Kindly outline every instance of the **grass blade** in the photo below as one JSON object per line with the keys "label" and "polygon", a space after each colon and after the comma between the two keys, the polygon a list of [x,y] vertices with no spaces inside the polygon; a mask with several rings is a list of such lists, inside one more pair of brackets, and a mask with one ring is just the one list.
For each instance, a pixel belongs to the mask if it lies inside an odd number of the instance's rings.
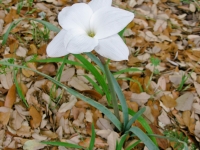
{"label": "grass blade", "polygon": [[[63,58],[49,58],[45,59],[33,59],[28,62],[38,62],[43,63],[58,62],[62,62],[63,60]],[[65,60],[65,63],[68,64],[73,65],[80,66],[84,68],[85,68],[85,66],[78,62],[73,61],[69,60]]]}
{"label": "grass blade", "polygon": [[90,52],[91,53],[86,53],[87,56],[99,66],[102,72],[104,72],[104,67],[100,61],[95,55]]}
{"label": "grass blade", "polygon": [[[139,116],[137,120],[139,121],[142,126],[143,126],[147,133],[152,134],[153,134],[153,132],[151,128],[144,118],[141,116]],[[128,108],[128,113],[133,116],[136,114],[133,110],[129,109]],[[152,140],[157,146],[157,142],[155,137],[151,137]]]}
{"label": "grass blade", "polygon": [[144,107],[138,111],[129,121],[125,129],[125,131],[128,131],[131,127],[134,121],[135,122],[138,118],[139,117],[145,112],[145,107]]}
{"label": "grass blade", "polygon": [[29,106],[26,100],[20,87],[16,77],[17,77],[17,73],[18,71],[17,69],[16,71],[14,67],[14,82],[17,90],[17,92],[19,96],[22,100],[27,108],[29,108]]}
{"label": "grass blade", "polygon": [[79,54],[74,54],[75,57],[80,61],[81,61],[82,64],[86,66],[84,67],[91,72],[94,76],[102,88],[104,92],[106,95],[108,101],[110,104],[110,95],[109,97],[110,93],[109,92],[107,83],[106,83],[104,78],[103,77],[95,67],[85,58],[81,55]]}
{"label": "grass blade", "polygon": [[158,148],[152,141],[142,130],[137,127],[131,127],[129,131],[133,133],[146,145],[149,150],[160,150]]}
{"label": "grass blade", "polygon": [[[110,73],[111,75],[113,85],[114,83],[114,88],[119,100],[122,107],[123,116],[124,120],[123,125],[125,127],[127,125],[129,117],[128,119],[128,108],[126,102],[126,100],[119,85],[117,81],[111,73]],[[103,66],[99,59],[96,57],[91,53],[87,53],[87,57],[88,56],[97,64],[98,64],[103,73],[105,73],[104,67]]]}
{"label": "grass blade", "polygon": [[13,64],[7,63],[9,62],[0,61],[0,64],[3,65],[8,66],[12,66],[17,68],[21,68],[33,71],[39,74],[48,79],[54,83],[61,87],[69,93],[91,105],[99,110],[104,114],[106,115],[108,119],[112,122],[119,131],[121,131],[122,125],[120,122],[112,112],[110,112],[108,108],[107,108],[101,104],[97,102],[90,98],[86,97],[78,92],[68,87],[67,87],[63,84],[51,77],[45,74],[33,69],[23,66],[21,66]]}
{"label": "grass blade", "polygon": [[124,94],[123,94],[121,89],[117,81],[111,73],[110,72],[111,76],[111,79],[114,86],[114,88],[120,102],[122,108],[123,118],[123,131],[127,125],[129,119],[128,112],[128,108],[125,97],[124,98]]}
{"label": "grass blade", "polygon": [[83,75],[92,85],[96,91],[102,95],[104,93],[97,83],[92,80],[89,76],[85,75]]}
{"label": "grass blade", "polygon": [[55,146],[61,146],[69,148],[74,148],[83,149],[83,147],[78,145],[73,144],[64,142],[50,141],[42,141],[41,143]]}
{"label": "grass blade", "polygon": [[50,23],[46,21],[37,19],[29,18],[29,20],[32,20],[40,23],[47,27],[48,29],[55,32],[59,32],[61,30],[59,28]]}
{"label": "grass blade", "polygon": [[129,68],[125,69],[118,71],[112,74],[115,75],[116,75],[128,72],[143,72],[139,69],[137,68]]}
{"label": "grass blade", "polygon": [[127,136],[128,136],[128,134],[124,134],[121,138],[121,139],[116,149],[117,150],[122,150],[123,148],[123,146]]}
{"label": "grass blade", "polygon": [[96,137],[94,125],[92,122],[92,133],[89,147],[89,150],[93,150],[95,142],[95,135]]}
{"label": "grass blade", "polygon": [[131,150],[141,142],[141,140],[138,140],[138,141],[134,143],[125,149],[126,150]]}
{"label": "grass blade", "polygon": [[3,36],[2,46],[3,44],[4,46],[7,41],[10,31],[16,26],[17,26],[20,21],[24,19],[25,18],[20,18],[20,19],[13,21],[10,25],[6,32]]}

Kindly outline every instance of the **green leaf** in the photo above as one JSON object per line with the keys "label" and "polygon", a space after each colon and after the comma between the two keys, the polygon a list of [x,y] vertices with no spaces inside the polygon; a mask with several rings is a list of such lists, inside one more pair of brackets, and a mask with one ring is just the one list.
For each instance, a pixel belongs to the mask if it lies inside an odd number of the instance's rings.
{"label": "green leaf", "polygon": [[141,140],[138,140],[138,141],[132,144],[128,147],[124,150],[131,150],[141,142]]}
{"label": "green leaf", "polygon": [[20,19],[13,21],[10,25],[6,32],[3,36],[2,46],[3,44],[4,46],[7,41],[10,31],[16,26],[17,26],[17,25],[20,21],[24,19],[25,18],[20,18]]}
{"label": "green leaf", "polygon": [[122,125],[120,122],[112,112],[110,112],[108,108],[107,108],[101,104],[97,102],[90,98],[86,97],[78,92],[68,87],[67,87],[63,84],[51,77],[45,74],[33,69],[23,66],[21,66],[13,64],[9,64],[8,62],[0,61],[0,64],[8,66],[12,66],[14,67],[21,68],[33,71],[39,74],[48,79],[54,83],[61,87],[69,93],[91,105],[99,110],[104,114],[105,114],[108,119],[112,122],[119,131],[121,131]]}
{"label": "green leaf", "polygon": [[81,61],[81,62],[85,67],[83,68],[85,68],[92,73],[102,88],[102,89],[106,95],[108,102],[110,102],[110,98],[109,95],[110,95],[107,84],[105,81],[105,80],[102,75],[103,74],[100,74],[98,70],[85,58],[81,55],[79,54],[74,54],[75,57],[80,61]]}
{"label": "green leaf", "polygon": [[83,149],[83,147],[78,145],[73,144],[64,142],[52,141],[42,141],[41,143],[55,146],[61,146],[69,148],[74,148]]}
{"label": "green leaf", "polygon": [[92,133],[89,147],[89,150],[93,150],[95,142],[95,135],[96,137],[94,125],[92,122]]}
{"label": "green leaf", "polygon": [[91,83],[89,84],[93,84],[92,85],[96,91],[102,95],[104,93],[97,83],[92,80],[89,76],[85,75],[82,75]]}
{"label": "green leaf", "polygon": [[48,29],[55,32],[59,32],[61,30],[59,28],[50,23],[46,21],[37,19],[29,18],[29,20],[32,20],[40,23],[47,27]]}
{"label": "green leaf", "polygon": [[[117,81],[111,73],[110,72],[111,76],[112,82],[114,86],[114,88],[119,100],[122,107],[123,117],[124,118],[123,121],[124,121],[123,124],[124,127],[127,125],[129,117],[128,119],[128,108],[126,102],[126,100],[123,93],[122,92],[122,91]],[[88,56],[97,64],[98,64],[103,73],[105,73],[104,67],[98,58],[96,57],[91,53],[87,53]]]}
{"label": "green leaf", "polygon": [[[151,128],[145,119],[141,116],[139,117],[137,118],[139,119],[137,119],[144,128],[145,129],[147,133],[152,134],[153,134],[153,132]],[[128,113],[133,116],[136,114],[134,111],[128,108]],[[155,137],[151,137],[152,141],[157,145],[157,142]]]}
{"label": "green leaf", "polygon": [[[43,63],[58,62],[62,62],[63,60],[63,58],[49,58],[45,59],[38,59],[40,60],[36,59],[30,60],[30,62],[38,62]],[[73,61],[69,60],[65,60],[65,63],[68,64],[73,65],[80,66],[84,68],[85,68],[85,66],[78,62]]]}
{"label": "green leaf", "polygon": [[137,127],[131,127],[129,131],[133,133],[146,145],[149,150],[160,150],[158,148],[152,141],[142,130]]}
{"label": "green leaf", "polygon": [[128,136],[128,134],[124,134],[124,136],[123,134],[118,145],[117,146],[116,150],[122,150],[123,148],[123,146],[127,136]]}
{"label": "green leaf", "polygon": [[116,75],[128,72],[143,72],[143,71],[137,68],[129,68],[125,69],[118,71],[112,74],[115,75]]}
{"label": "green leaf", "polygon": [[85,54],[87,55],[87,56],[98,65],[103,73],[104,73],[104,67],[100,61],[95,55],[90,52]]}
{"label": "green leaf", "polygon": [[17,91],[17,92],[19,96],[22,100],[28,109],[29,107],[29,106],[23,94],[18,82],[16,76],[17,78],[17,74],[18,70],[17,69],[16,71],[14,67],[14,81]]}
{"label": "green leaf", "polygon": [[138,111],[129,121],[125,129],[125,131],[128,131],[132,125],[134,121],[135,122],[138,118],[139,117],[145,112],[145,107],[144,107]]}
{"label": "green leaf", "polygon": [[[110,72],[111,76],[111,79],[114,86],[114,88],[120,102],[122,108],[123,118],[123,127],[127,127],[126,126],[127,124],[129,119],[128,112],[128,107],[126,101],[126,100],[123,93],[122,92],[121,88],[118,83],[117,81],[111,73]],[[124,130],[126,128],[122,129]]]}

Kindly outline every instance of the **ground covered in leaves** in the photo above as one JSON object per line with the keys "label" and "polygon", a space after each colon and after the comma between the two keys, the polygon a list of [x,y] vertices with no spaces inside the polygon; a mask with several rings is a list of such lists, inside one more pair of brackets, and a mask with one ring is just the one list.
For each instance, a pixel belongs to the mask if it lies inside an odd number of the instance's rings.
{"label": "ground covered in leaves", "polygon": [[[131,11],[135,13],[135,18],[128,26],[123,33],[124,39],[130,51],[129,60],[120,62],[110,62],[109,68],[113,73],[128,68],[137,68],[137,71],[115,74],[126,98],[127,102],[129,108],[137,112],[141,107],[146,107],[146,111],[143,115],[149,123],[155,134],[170,136],[186,142],[191,150],[195,144],[197,150],[199,148],[200,132],[200,54],[200,2],[196,0],[123,0],[115,0],[112,5]],[[40,149],[65,150],[68,148],[54,146],[50,146],[37,142],[42,140],[68,142],[88,147],[91,135],[91,123],[94,122],[96,132],[95,147],[98,149],[105,149],[114,150],[116,140],[120,137],[120,133],[115,132],[113,127],[105,116],[100,111],[79,99],[67,93],[62,89],[53,85],[49,80],[29,70],[21,69],[13,72],[12,68],[5,68],[1,67],[0,82],[0,149]],[[3,37],[12,22],[17,19],[22,18],[35,18],[48,21],[54,25],[59,27],[57,20],[57,15],[60,10],[67,5],[69,6],[80,1],[64,0],[26,0],[22,1],[14,0],[2,0],[0,4],[0,59],[11,58],[15,59],[8,59],[13,63],[26,66],[37,70],[53,77],[57,74],[59,67],[63,67],[60,78],[61,82],[107,106],[106,96],[99,94],[87,79],[88,76],[96,83],[94,76],[79,66],[68,64],[62,66],[63,58],[59,58],[57,62],[39,62],[36,60],[44,60],[47,58],[46,53],[46,47],[51,40],[56,34],[41,24],[30,20],[23,20],[15,27],[12,30],[5,45],[2,44]],[[157,139],[160,149],[179,149],[183,146],[170,141]],[[124,149],[135,141],[130,138],[125,142]],[[146,149],[142,143],[134,149]],[[73,55],[69,55],[68,60],[77,61]],[[136,122],[134,125],[142,128],[140,124]],[[17,92],[16,88],[21,89],[21,94]],[[16,87],[16,82],[18,82],[18,87]]]}

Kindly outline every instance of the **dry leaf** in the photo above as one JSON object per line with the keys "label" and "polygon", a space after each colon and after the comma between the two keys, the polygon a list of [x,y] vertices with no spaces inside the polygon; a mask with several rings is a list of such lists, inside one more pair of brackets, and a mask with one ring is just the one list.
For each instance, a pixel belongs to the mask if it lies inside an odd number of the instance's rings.
{"label": "dry leaf", "polygon": [[37,111],[35,107],[31,106],[29,110],[30,116],[33,118],[30,120],[30,124],[32,128],[36,128],[39,127],[40,124],[42,120],[42,118],[41,114]]}
{"label": "dry leaf", "polygon": [[187,92],[181,96],[180,97],[176,99],[177,105],[175,108],[178,110],[184,111],[189,110],[191,110],[194,99],[194,97],[192,93],[191,92]]}
{"label": "dry leaf", "polygon": [[12,109],[5,107],[0,107],[0,124],[7,125],[8,122],[10,118],[12,111]]}
{"label": "dry leaf", "polygon": [[165,125],[167,125],[171,124],[171,121],[167,114],[163,109],[162,112],[160,115],[159,117],[158,115],[158,120]]}
{"label": "dry leaf", "polygon": [[74,76],[75,72],[75,68],[71,68],[64,70],[62,73],[61,77],[60,82],[64,82],[68,81]]}
{"label": "dry leaf", "polygon": [[[168,140],[166,139],[160,138],[156,138],[156,140],[158,144],[159,147],[163,149],[167,149],[169,146]],[[163,135],[160,131],[155,125],[151,124],[150,125],[150,126],[154,134],[158,135],[163,136]]]}
{"label": "dry leaf", "polygon": [[126,101],[129,109],[134,110],[132,111],[137,112],[138,110],[138,104],[136,102]]}
{"label": "dry leaf", "polygon": [[6,98],[4,104],[5,107],[12,108],[12,107],[14,104],[16,100],[16,88],[14,84],[13,84],[11,88],[9,90],[7,96],[6,94]]}
{"label": "dry leaf", "polygon": [[119,137],[119,134],[113,131],[108,135],[107,140],[107,142],[109,146],[108,150],[115,150],[116,148],[116,143]]}
{"label": "dry leaf", "polygon": [[91,89],[89,86],[82,81],[80,80],[76,77],[72,77],[72,78],[68,83],[69,85],[80,91],[89,90]]}
{"label": "dry leaf", "polygon": [[199,139],[200,137],[200,121],[197,121],[195,127],[194,133]]}
{"label": "dry leaf", "polygon": [[92,124],[93,120],[93,112],[92,114],[91,110],[87,110],[85,116],[87,122],[91,122]]}
{"label": "dry leaf", "polygon": [[6,89],[10,89],[13,84],[12,75],[12,74],[7,72],[6,76],[5,74],[0,74],[0,79],[2,86]]}
{"label": "dry leaf", "polygon": [[111,125],[109,120],[103,118],[99,118],[96,123],[96,125],[97,125],[99,129],[104,130],[108,130],[108,129],[112,131],[113,131],[113,127]]}
{"label": "dry leaf", "polygon": [[44,65],[43,66],[41,69],[37,69],[43,73],[51,76],[56,75],[56,73],[57,65],[54,63],[48,63]]}
{"label": "dry leaf", "polygon": [[151,96],[145,92],[143,92],[139,94],[133,93],[132,93],[130,101],[133,102],[137,102],[138,105],[141,106],[146,103]]}
{"label": "dry leaf", "polygon": [[[95,138],[95,141],[94,146],[97,148],[105,149],[108,145],[107,143],[100,138],[98,137],[99,138]],[[77,144],[79,144],[79,145],[87,148],[88,147],[89,147],[91,139],[92,138],[88,137]]]}
{"label": "dry leaf", "polygon": [[173,98],[169,95],[163,95],[161,98],[161,100],[166,107],[171,108],[176,106],[176,102],[174,98]]}
{"label": "dry leaf", "polygon": [[148,117],[148,119],[152,124],[155,120],[155,119],[153,115],[152,116],[151,108],[149,106],[145,106],[146,109],[144,113],[143,114],[147,119]]}
{"label": "dry leaf", "polygon": [[184,111],[182,115],[183,120],[185,125],[188,127],[190,123],[190,116],[191,114],[189,110],[185,111]]}
{"label": "dry leaf", "polygon": [[43,149],[46,145],[47,147],[47,145],[40,142],[36,140],[29,140],[25,142],[23,146],[23,150],[38,150]]}
{"label": "dry leaf", "polygon": [[22,125],[22,123],[25,117],[24,116],[22,117],[23,116],[19,114],[18,111],[14,110],[11,116],[11,119],[10,124],[13,129],[16,130],[20,129]]}
{"label": "dry leaf", "polygon": [[26,48],[19,46],[19,47],[16,51],[16,55],[20,57],[26,57],[26,55],[28,51]]}
{"label": "dry leaf", "polygon": [[72,95],[70,98],[69,102],[65,103],[62,104],[58,111],[59,113],[66,112],[68,110],[72,109],[72,108],[75,104],[77,101],[76,97]]}

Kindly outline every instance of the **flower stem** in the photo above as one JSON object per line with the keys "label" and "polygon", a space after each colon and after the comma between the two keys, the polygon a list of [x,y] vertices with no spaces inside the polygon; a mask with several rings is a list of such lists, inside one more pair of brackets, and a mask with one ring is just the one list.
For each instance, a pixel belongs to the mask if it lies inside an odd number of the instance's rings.
{"label": "flower stem", "polygon": [[118,105],[118,101],[114,88],[113,83],[112,85],[111,73],[109,69],[107,64],[106,63],[104,59],[101,55],[98,55],[98,57],[102,63],[104,67],[106,77],[108,82],[108,86],[111,94],[111,100],[114,111],[114,115],[119,119],[117,120],[120,120],[119,111]]}

